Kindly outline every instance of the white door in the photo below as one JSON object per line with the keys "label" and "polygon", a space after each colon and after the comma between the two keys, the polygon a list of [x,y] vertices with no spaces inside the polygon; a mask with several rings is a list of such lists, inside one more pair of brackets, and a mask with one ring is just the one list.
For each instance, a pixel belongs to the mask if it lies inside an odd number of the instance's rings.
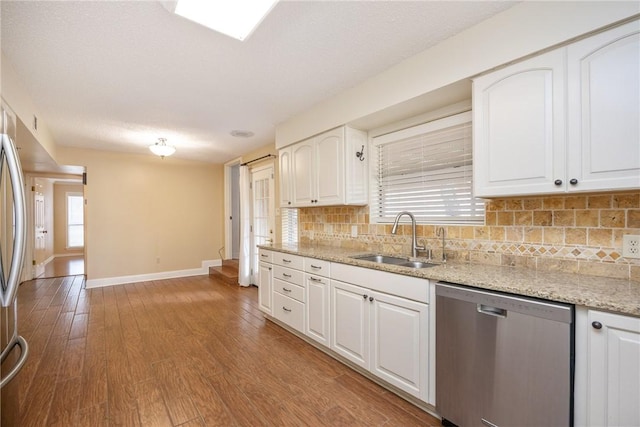
{"label": "white door", "polygon": [[316,203],[315,180],[315,158],[314,160],[315,147],[314,140],[312,139],[293,145],[291,149],[291,187],[293,206],[310,206]]}
{"label": "white door", "polygon": [[316,142],[317,179],[316,182],[316,203],[319,205],[331,205],[340,204],[344,199],[344,147],[343,128],[339,128],[334,130],[327,132],[317,137]]}
{"label": "white door", "polygon": [[428,305],[385,294],[372,293],[371,318],[371,371],[376,375],[410,394],[423,400],[427,399],[428,363]]}
{"label": "white door", "polygon": [[259,288],[259,307],[265,314],[272,314],[272,290],[273,286],[272,271],[272,265],[264,262],[259,262],[259,280],[258,284]]}
{"label": "white door", "polygon": [[252,206],[251,261],[252,283],[259,285],[258,268],[259,270],[259,255],[257,245],[261,245],[273,243],[274,236],[275,214],[274,184],[273,165],[251,170]]}
{"label": "white door", "polygon": [[632,317],[590,310],[588,314],[588,321],[590,326],[588,353],[588,426],[640,426],[640,353],[640,319]]}
{"label": "white door", "polygon": [[34,227],[35,235],[34,248],[34,277],[38,277],[44,274],[45,263],[46,259],[46,235],[47,231],[45,228],[45,198],[42,192],[36,191],[33,192],[34,196]]}
{"label": "white door", "polygon": [[366,288],[331,280],[332,327],[331,332],[331,349],[364,369],[369,369],[369,308],[370,304],[368,300],[370,292]]}

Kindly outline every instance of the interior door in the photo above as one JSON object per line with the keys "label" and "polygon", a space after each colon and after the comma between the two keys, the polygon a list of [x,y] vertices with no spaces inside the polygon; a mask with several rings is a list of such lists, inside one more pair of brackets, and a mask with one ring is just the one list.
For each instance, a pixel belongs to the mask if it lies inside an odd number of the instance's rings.
{"label": "interior door", "polygon": [[34,272],[34,277],[38,277],[44,274],[46,251],[46,235],[47,231],[45,227],[45,198],[42,192],[37,189],[34,192],[34,231],[35,229],[34,256],[35,263]]}
{"label": "interior door", "polygon": [[273,243],[275,219],[275,202],[273,165],[251,170],[252,196],[252,207],[251,260],[252,283],[259,285],[258,275],[259,269],[259,257],[257,245]]}

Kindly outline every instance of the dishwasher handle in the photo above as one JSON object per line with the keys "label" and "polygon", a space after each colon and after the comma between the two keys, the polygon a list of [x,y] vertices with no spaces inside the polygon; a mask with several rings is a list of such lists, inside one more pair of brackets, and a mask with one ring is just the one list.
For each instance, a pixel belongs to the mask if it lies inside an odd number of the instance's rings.
{"label": "dishwasher handle", "polygon": [[477,312],[483,314],[500,318],[506,318],[507,316],[507,310],[500,308],[495,307],[479,303],[477,305]]}

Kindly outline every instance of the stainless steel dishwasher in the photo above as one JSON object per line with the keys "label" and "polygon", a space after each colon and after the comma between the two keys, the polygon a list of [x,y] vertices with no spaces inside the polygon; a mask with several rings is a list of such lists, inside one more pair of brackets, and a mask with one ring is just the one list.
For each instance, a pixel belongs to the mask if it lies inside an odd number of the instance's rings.
{"label": "stainless steel dishwasher", "polygon": [[573,422],[573,305],[549,302],[439,282],[436,287],[436,409],[443,419],[443,425],[469,427],[571,426]]}

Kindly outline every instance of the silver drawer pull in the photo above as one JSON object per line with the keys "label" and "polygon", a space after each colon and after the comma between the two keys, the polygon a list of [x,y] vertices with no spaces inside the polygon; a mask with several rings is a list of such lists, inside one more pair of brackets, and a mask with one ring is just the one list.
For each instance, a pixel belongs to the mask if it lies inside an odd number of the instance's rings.
{"label": "silver drawer pull", "polygon": [[283,259],[281,260],[285,263],[291,263],[292,261],[287,259]]}
{"label": "silver drawer pull", "polygon": [[283,286],[282,290],[286,292],[290,292],[293,290],[285,288]]}
{"label": "silver drawer pull", "polygon": [[292,276],[289,274],[283,273],[282,275],[287,278],[291,278]]}
{"label": "silver drawer pull", "polygon": [[477,312],[480,313],[501,318],[506,318],[507,316],[507,310],[503,309],[482,304],[477,304]]}
{"label": "silver drawer pull", "polygon": [[322,280],[320,279],[318,279],[314,277],[310,276],[309,278],[311,281],[318,282],[322,282]]}
{"label": "silver drawer pull", "polygon": [[284,306],[281,308],[286,312],[291,312],[292,310],[287,308]]}
{"label": "silver drawer pull", "polygon": [[320,266],[310,265],[311,268],[318,269],[322,269],[322,267]]}
{"label": "silver drawer pull", "polygon": [[266,254],[261,254],[261,257],[266,258],[268,258],[268,255]]}

